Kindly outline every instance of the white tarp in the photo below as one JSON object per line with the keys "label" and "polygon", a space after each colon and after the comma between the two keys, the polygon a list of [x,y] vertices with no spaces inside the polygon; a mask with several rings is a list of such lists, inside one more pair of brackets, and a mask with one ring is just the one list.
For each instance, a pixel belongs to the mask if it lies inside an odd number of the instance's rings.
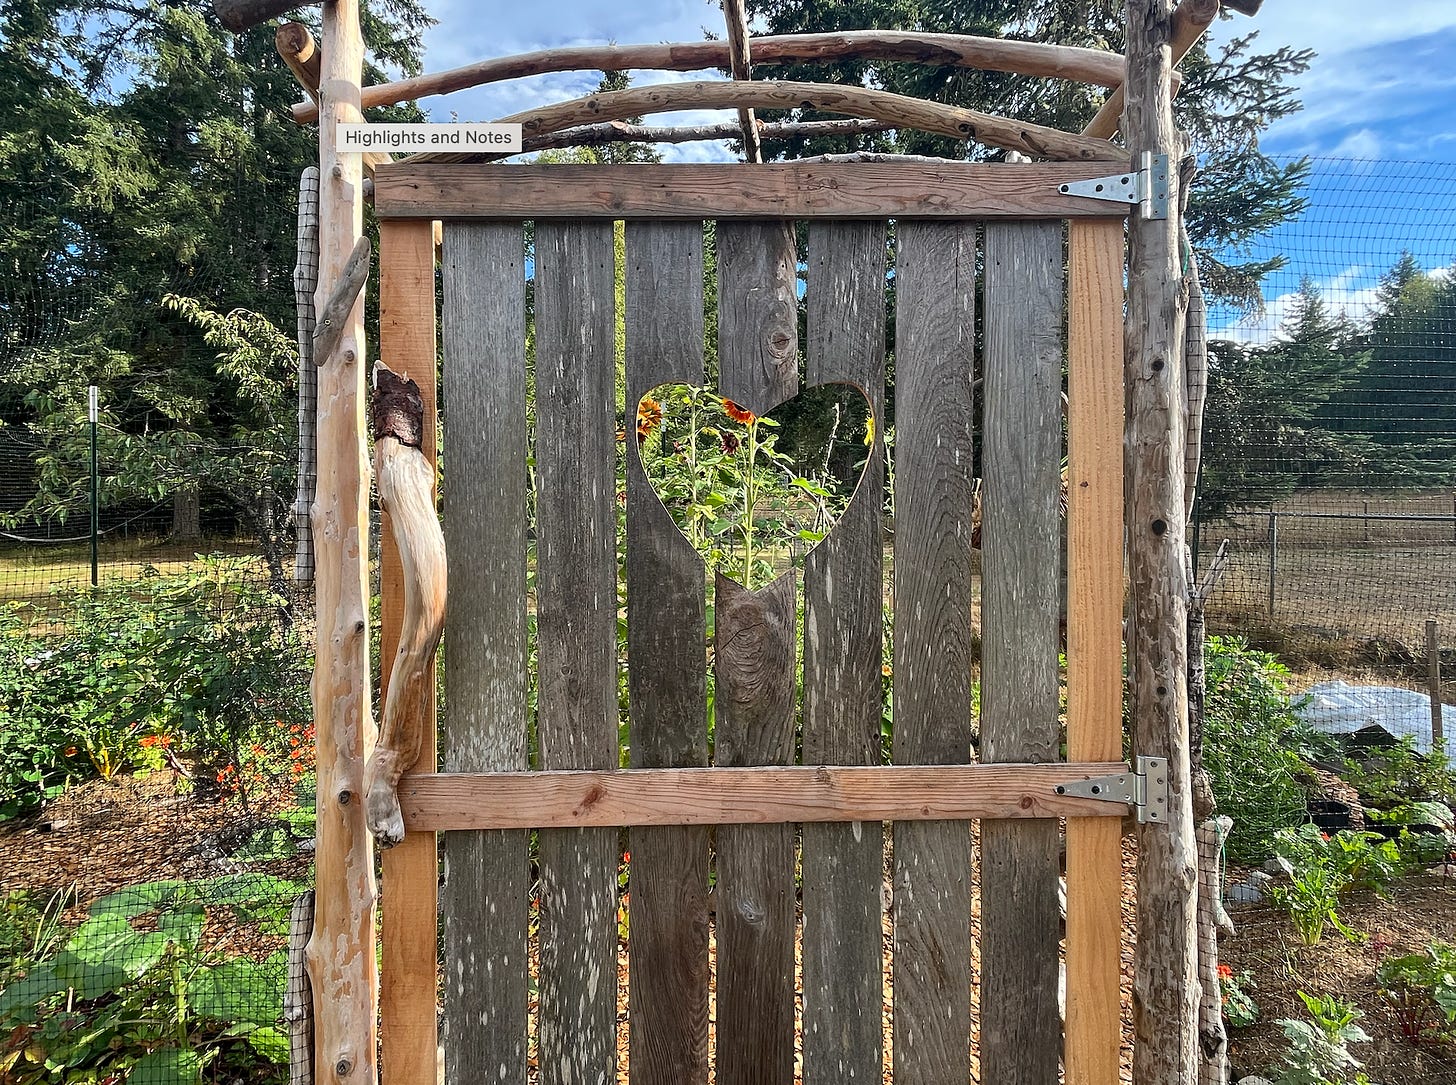
{"label": "white tarp", "polygon": [[[1404,688],[1383,686],[1359,686],[1336,680],[1316,684],[1305,691],[1308,700],[1298,711],[1302,719],[1316,730],[1328,734],[1350,734],[1372,726],[1379,726],[1397,739],[1413,737],[1416,748],[1425,753],[1432,750],[1431,717],[1431,701],[1428,695]],[[1446,755],[1456,761],[1456,706],[1443,704],[1444,742]]]}

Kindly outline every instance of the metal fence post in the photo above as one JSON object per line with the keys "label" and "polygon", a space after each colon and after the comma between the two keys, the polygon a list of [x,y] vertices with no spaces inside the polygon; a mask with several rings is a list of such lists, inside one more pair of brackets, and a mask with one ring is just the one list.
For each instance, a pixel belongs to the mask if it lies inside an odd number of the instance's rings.
{"label": "metal fence post", "polygon": [[1425,624],[1427,661],[1428,665],[1428,680],[1431,702],[1431,724],[1433,749],[1438,752],[1444,752],[1444,733],[1442,713],[1442,694],[1440,648],[1440,642],[1437,621],[1429,618]]}
{"label": "metal fence post", "polygon": [[99,580],[99,490],[97,440],[97,430],[99,410],[99,388],[91,384],[88,391],[89,440],[90,448],[90,583],[93,588],[98,586]]}

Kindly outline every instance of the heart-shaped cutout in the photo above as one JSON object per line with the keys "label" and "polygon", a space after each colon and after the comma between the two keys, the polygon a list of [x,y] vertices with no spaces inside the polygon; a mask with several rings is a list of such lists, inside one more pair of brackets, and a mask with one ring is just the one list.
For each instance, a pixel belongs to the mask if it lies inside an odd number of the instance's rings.
{"label": "heart-shaped cutout", "polygon": [[874,442],[875,420],[863,391],[849,384],[826,384],[808,387],[761,418],[709,389],[682,384],[665,384],[654,389],[637,404],[635,438],[644,471],[665,508],[708,567],[754,590],[801,564],[809,551],[827,536],[857,489]]}

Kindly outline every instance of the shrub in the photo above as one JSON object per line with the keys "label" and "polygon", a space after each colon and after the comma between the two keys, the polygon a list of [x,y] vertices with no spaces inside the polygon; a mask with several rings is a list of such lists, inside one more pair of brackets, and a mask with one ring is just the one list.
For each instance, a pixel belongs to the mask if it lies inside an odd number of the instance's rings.
{"label": "shrub", "polygon": [[1355,1023],[1364,1016],[1353,1004],[1340,1002],[1332,996],[1311,996],[1300,990],[1297,994],[1310,1014],[1311,1021],[1283,1019],[1278,1022],[1290,1044],[1275,1079],[1276,1085],[1370,1085],[1362,1070],[1363,1064],[1349,1052],[1348,1044],[1370,1041],[1369,1035]]}
{"label": "shrub", "polygon": [[1276,830],[1298,825],[1305,820],[1306,797],[1295,775],[1303,764],[1295,751],[1306,730],[1295,714],[1287,686],[1288,672],[1272,654],[1251,649],[1239,638],[1208,637],[1207,644],[1207,692],[1205,710],[1203,757],[1221,813],[1229,814],[1234,823],[1227,847],[1236,860],[1255,863],[1267,857]]}
{"label": "shrub", "polygon": [[1440,943],[1427,945],[1423,952],[1387,958],[1377,967],[1376,978],[1381,995],[1391,1006],[1403,1036],[1413,1042],[1456,1037],[1456,947]]}
{"label": "shrub", "polygon": [[0,611],[0,714],[7,722],[0,734],[0,818],[10,817],[40,803],[80,777],[159,768],[167,752],[186,753],[214,772],[230,765],[237,771],[262,750],[287,763],[287,734],[308,720],[308,656],[300,641],[277,620],[281,600],[257,582],[256,571],[237,559],[207,558],[179,576],[153,573],[121,586],[76,590],[58,596],[48,616],[14,605]]}

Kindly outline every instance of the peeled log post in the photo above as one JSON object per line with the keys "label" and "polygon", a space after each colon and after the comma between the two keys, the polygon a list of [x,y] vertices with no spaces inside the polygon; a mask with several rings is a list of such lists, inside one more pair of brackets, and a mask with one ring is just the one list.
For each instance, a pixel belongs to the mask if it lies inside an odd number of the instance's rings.
{"label": "peeled log post", "polygon": [[240,33],[276,17],[305,6],[316,6],[306,0],[223,0],[213,0],[213,9],[226,27],[236,33]]}
{"label": "peeled log post", "polygon": [[[753,55],[756,63],[833,62],[845,59],[894,61],[1012,72],[1017,74],[1071,79],[1113,88],[1124,82],[1123,57],[1100,50],[955,34],[926,34],[885,30],[866,30],[829,33],[762,36],[752,39]],[[611,71],[631,69],[685,71],[730,67],[730,47],[727,41],[629,45],[595,45],[550,49],[481,61],[458,68],[363,88],[363,108],[416,100],[494,82],[564,71]],[[291,107],[296,123],[316,121],[319,109],[309,101]]]}
{"label": "peeled log post", "polygon": [[[502,123],[520,123],[525,139],[590,122],[619,120],[642,115],[688,109],[753,107],[775,109],[809,109],[861,117],[1028,154],[1048,160],[1126,162],[1126,151],[1106,141],[977,111],[862,87],[787,81],[715,81],[649,85],[589,96],[524,111],[500,119]],[[451,152],[428,152],[409,156],[402,160],[413,163],[479,161],[488,156]]]}
{"label": "peeled log post", "polygon": [[[748,23],[744,0],[721,0],[728,34],[731,74],[734,79],[745,81],[751,79],[751,66]],[[746,162],[754,163],[763,161],[762,147],[756,119],[753,109],[745,108],[738,111]]]}
{"label": "peeled log post", "polygon": [[[1136,754],[1166,759],[1169,789],[1167,822],[1138,825],[1137,942],[1133,982],[1134,1085],[1193,1085],[1198,1074],[1197,859],[1192,807],[1187,694],[1187,583],[1184,564],[1184,506],[1185,400],[1182,358],[1184,302],[1178,246],[1177,175],[1168,168],[1170,215],[1161,221],[1134,214],[1129,223],[1130,254],[1126,325],[1127,422],[1128,660],[1131,723]],[[1176,153],[1179,147],[1170,98],[1172,9],[1169,0],[1129,0],[1127,19],[1128,63],[1126,130],[1129,155]]]}
{"label": "peeled log post", "polygon": [[[317,822],[315,924],[306,962],[314,995],[315,1085],[375,1085],[378,1014],[374,853],[361,802],[364,764],[373,743],[368,612],[369,467],[365,422],[363,294],[358,295],[342,319],[339,345],[318,369],[318,496],[314,506],[316,609],[315,665],[311,687],[317,746]],[[357,0],[330,0],[323,10],[323,122],[320,129],[320,307],[339,279],[363,230],[363,182],[361,156],[337,152],[332,133],[338,121],[360,121],[358,102],[363,52]]]}
{"label": "peeled log post", "polygon": [[318,89],[321,78],[321,59],[311,32],[302,23],[286,22],[279,27],[275,35],[275,44],[278,52],[295,76],[296,80],[316,105],[318,101]]}
{"label": "peeled log post", "polygon": [[[1219,0],[1183,0],[1173,14],[1172,47],[1172,65],[1176,66],[1202,37],[1218,14],[1220,6]],[[1117,86],[1112,90],[1093,119],[1083,130],[1084,135],[1109,138],[1115,135],[1120,127],[1125,107],[1125,86]],[[1171,72],[1175,91],[1178,78],[1177,72]]]}
{"label": "peeled log post", "polygon": [[1207,309],[1200,276],[1198,260],[1189,240],[1186,227],[1180,227],[1180,241],[1188,263],[1187,277],[1188,301],[1184,345],[1185,392],[1187,403],[1187,430],[1184,471],[1185,484],[1185,516],[1191,524],[1201,457],[1203,418],[1207,392],[1208,359],[1207,354]]}
{"label": "peeled log post", "polygon": [[[679,143],[738,138],[742,130],[737,123],[726,123],[683,126],[649,126],[632,124],[622,121],[611,121],[606,123],[578,126],[523,141],[523,150],[528,152],[578,146],[591,146],[616,142]],[[757,130],[763,140],[808,139],[833,136],[848,136],[882,132],[894,129],[894,124],[874,120],[841,119],[803,122],[757,122]]]}
{"label": "peeled log post", "polygon": [[421,446],[424,429],[423,403],[418,385],[407,377],[399,377],[381,363],[375,367],[375,389],[372,406],[372,428],[375,441],[375,471],[380,500],[395,538],[403,575],[404,608],[398,647],[390,672],[379,740],[364,773],[368,827],[381,847],[390,848],[404,841],[405,827],[396,791],[401,777],[419,759],[425,727],[433,724],[430,708],[435,672],[435,653],[443,633],[446,605],[446,557],[444,539],[433,501],[435,470]]}

